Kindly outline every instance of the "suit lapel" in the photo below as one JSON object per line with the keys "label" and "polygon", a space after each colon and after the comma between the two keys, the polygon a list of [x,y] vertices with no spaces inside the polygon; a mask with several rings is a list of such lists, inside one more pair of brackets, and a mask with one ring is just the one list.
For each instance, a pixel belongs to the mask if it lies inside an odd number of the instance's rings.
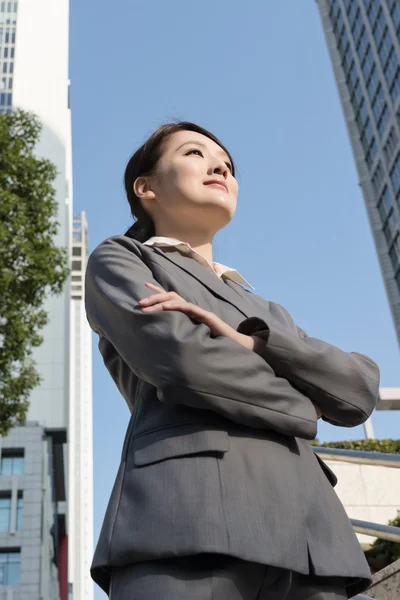
{"label": "suit lapel", "polygon": [[240,285],[228,280],[225,282],[210,270],[205,267],[189,256],[182,255],[178,250],[169,250],[165,252],[160,248],[154,246],[149,248],[167,260],[173,263],[204,285],[211,293],[234,306],[246,317],[250,316],[251,308],[250,304],[246,298],[247,294]]}

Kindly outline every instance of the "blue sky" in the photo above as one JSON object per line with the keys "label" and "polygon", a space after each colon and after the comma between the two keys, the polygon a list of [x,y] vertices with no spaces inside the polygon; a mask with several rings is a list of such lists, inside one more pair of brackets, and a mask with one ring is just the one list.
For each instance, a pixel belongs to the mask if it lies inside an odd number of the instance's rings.
{"label": "blue sky", "polygon": [[[216,237],[214,259],[234,267],[256,288],[257,294],[283,304],[306,332],[350,351],[354,350],[372,356],[381,366],[382,386],[400,386],[399,351],[329,59],[315,1],[288,0],[284,2],[253,0],[249,3],[205,0],[196,3],[183,0],[135,2],[120,0],[112,6],[104,0],[71,1],[71,62],[75,212],[85,210],[89,221],[91,250],[107,236],[123,233],[131,222],[122,184],[123,171],[129,156],[155,127],[172,118],[189,119],[213,131],[229,147],[238,165],[240,190],[238,211],[233,222]],[[94,341],[94,403],[95,533],[97,537],[117,469],[129,412],[102,363]],[[372,418],[377,438],[398,437],[400,415],[380,412]],[[362,427],[346,430],[321,423],[319,433],[320,440],[359,439],[364,436]],[[96,599],[106,597],[97,589]]]}

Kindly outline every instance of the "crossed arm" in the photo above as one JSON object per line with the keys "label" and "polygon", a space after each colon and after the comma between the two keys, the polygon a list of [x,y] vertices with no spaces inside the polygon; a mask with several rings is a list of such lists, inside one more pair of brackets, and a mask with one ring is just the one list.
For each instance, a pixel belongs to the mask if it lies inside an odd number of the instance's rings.
{"label": "crossed arm", "polygon": [[[281,376],[266,356],[254,353],[227,337],[212,337],[209,328],[203,323],[194,322],[189,316],[179,311],[143,312],[138,302],[149,294],[145,282],[157,284],[151,272],[141,259],[140,250],[131,240],[122,237],[109,239],[96,249],[89,260],[86,279],[86,311],[91,328],[111,343],[123,360],[137,376],[156,387],[160,401],[173,404],[182,404],[196,408],[212,410],[239,424],[253,428],[272,429],[287,435],[310,439],[315,437],[317,429],[317,415],[312,399],[287,377]],[[357,405],[354,410],[360,423],[368,417]],[[368,406],[374,408],[370,400]]]}

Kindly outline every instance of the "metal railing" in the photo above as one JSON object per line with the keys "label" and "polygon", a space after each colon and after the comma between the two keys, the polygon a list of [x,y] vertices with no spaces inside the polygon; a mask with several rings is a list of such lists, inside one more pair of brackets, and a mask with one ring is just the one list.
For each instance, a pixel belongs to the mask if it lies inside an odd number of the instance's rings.
{"label": "metal railing", "polygon": [[354,532],[375,537],[386,540],[395,542],[400,543],[400,527],[397,527],[368,522],[354,519],[350,519],[353,526]]}
{"label": "metal railing", "polygon": [[385,453],[361,451],[330,448],[312,447],[314,451],[322,458],[326,460],[343,462],[360,464],[378,466],[383,466],[393,468],[400,468],[400,454],[389,454]]}
{"label": "metal railing", "polygon": [[[376,466],[382,466],[392,468],[400,468],[400,455],[381,453],[331,448],[311,447],[319,456],[325,460]],[[400,528],[392,526],[358,520],[354,519],[350,519],[355,532],[390,541],[400,543]],[[370,596],[362,594],[358,594],[351,600],[374,600]]]}

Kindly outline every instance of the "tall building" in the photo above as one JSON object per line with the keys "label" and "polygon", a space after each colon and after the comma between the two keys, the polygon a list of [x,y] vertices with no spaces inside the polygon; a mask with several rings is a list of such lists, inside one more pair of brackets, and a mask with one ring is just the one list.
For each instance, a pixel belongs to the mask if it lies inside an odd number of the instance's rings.
{"label": "tall building", "polygon": [[[50,320],[42,332],[44,342],[33,354],[43,382],[32,392],[26,427],[17,428],[0,441],[2,446],[0,480],[0,600],[91,600],[92,594],[89,583],[88,560],[92,542],[91,403],[91,359],[89,339],[82,316],[82,300],[77,298],[70,277],[61,295],[47,298],[45,308]],[[58,172],[55,182],[59,229],[55,240],[58,245],[68,248],[72,259],[72,165],[68,62],[69,50],[69,0],[0,1],[0,113],[19,108],[33,112],[39,119],[43,128],[36,155],[52,160]],[[85,260],[86,244],[85,240],[82,246],[82,265]],[[83,219],[82,240],[86,239],[86,223]],[[24,462],[24,471],[18,472]]]}
{"label": "tall building", "polygon": [[85,213],[73,217],[71,290],[71,393],[70,397],[69,464],[69,546],[71,550],[69,554],[69,577],[73,600],[93,600],[93,582],[90,577],[90,566],[93,555],[93,468],[92,445],[92,334],[86,318],[84,303],[84,279],[88,257],[88,228]]}
{"label": "tall building", "polygon": [[317,0],[327,43],[340,96],[375,244],[398,338],[400,343],[400,5],[399,0]]}
{"label": "tall building", "polygon": [[59,468],[60,456],[64,440],[58,438],[54,431],[48,432],[38,424],[31,423],[14,429],[1,441],[0,485],[0,600],[31,600],[35,599],[50,600],[68,597],[67,561],[68,557],[65,512],[65,489],[63,473]]}

